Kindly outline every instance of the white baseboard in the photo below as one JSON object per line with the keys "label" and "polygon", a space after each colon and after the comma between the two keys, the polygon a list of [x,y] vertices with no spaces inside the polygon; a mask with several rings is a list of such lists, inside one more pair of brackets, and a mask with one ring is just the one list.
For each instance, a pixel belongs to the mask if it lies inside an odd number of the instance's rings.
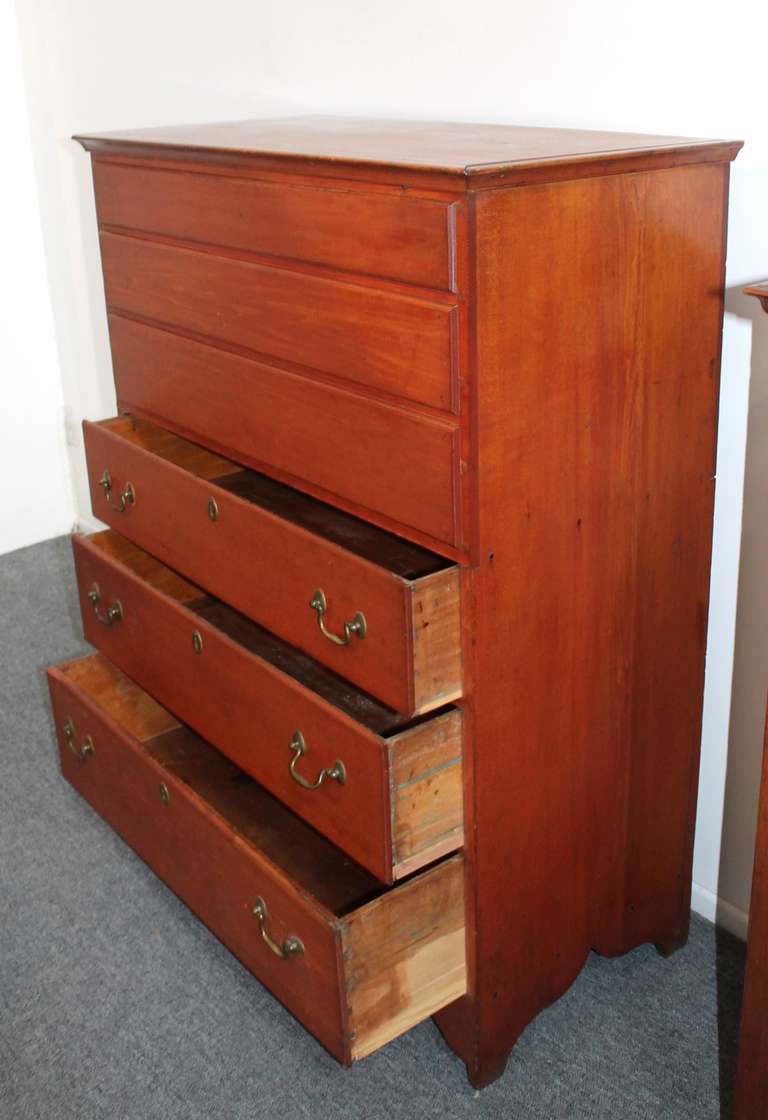
{"label": "white baseboard", "polygon": [[109,527],[102,522],[91,516],[79,516],[75,522],[73,528],[73,532],[77,534],[86,534],[102,530]]}
{"label": "white baseboard", "polygon": [[694,882],[692,886],[692,895],[691,904],[692,910],[743,940],[747,940],[748,915],[744,912],[698,884]]}

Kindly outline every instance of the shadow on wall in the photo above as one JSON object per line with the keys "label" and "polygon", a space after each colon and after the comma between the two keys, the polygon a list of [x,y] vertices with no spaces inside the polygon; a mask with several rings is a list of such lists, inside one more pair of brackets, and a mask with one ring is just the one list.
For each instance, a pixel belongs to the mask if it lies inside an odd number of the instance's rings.
{"label": "shadow on wall", "polygon": [[718,895],[747,912],[749,903],[748,880],[744,880],[744,869],[752,867],[768,683],[768,318],[757,298],[744,295],[741,286],[726,291],[726,312],[752,322],[752,345],[738,593],[723,825],[719,872]]}
{"label": "shadow on wall", "polygon": [[[718,897],[728,899],[741,910],[748,911],[749,899],[743,873],[753,862],[768,683],[768,461],[768,318],[757,298],[744,295],[741,286],[726,290],[725,311],[752,324],[752,345],[736,625],[723,822],[720,855]],[[734,956],[735,938],[720,927],[716,931],[716,954],[721,1115],[727,1120],[732,1116],[740,1012],[741,978],[733,973],[743,967],[746,949]]]}

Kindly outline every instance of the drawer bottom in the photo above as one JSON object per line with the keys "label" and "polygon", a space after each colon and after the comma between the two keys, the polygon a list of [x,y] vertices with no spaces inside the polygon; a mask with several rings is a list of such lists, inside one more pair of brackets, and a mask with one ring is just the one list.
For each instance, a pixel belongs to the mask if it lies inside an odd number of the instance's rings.
{"label": "drawer bottom", "polygon": [[193,911],[341,1062],[349,1063],[368,1054],[465,993],[464,858],[458,853],[388,890],[170,714],[98,653],[51,669],[49,679],[64,776]]}

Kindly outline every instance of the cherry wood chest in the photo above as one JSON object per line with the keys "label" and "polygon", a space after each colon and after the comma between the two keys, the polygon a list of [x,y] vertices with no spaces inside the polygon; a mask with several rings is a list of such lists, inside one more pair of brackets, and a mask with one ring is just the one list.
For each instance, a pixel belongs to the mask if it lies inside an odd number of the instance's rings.
{"label": "cherry wood chest", "polygon": [[431,1014],[479,1087],[496,1078],[525,1024],[569,987],[590,951],[619,955],[648,940],[668,954],[687,938],[707,614],[729,164],[739,143],[512,127],[309,118],[160,129],[77,137],[91,155],[119,417],[84,424],[93,513],[110,528],[73,541],[85,633],[98,652],[49,672],[64,775],[243,962],[344,1063],[362,1057]]}

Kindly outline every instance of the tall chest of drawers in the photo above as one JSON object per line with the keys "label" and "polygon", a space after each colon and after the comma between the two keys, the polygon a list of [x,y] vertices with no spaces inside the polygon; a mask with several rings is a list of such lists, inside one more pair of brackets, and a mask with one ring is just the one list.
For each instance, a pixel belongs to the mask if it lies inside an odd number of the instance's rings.
{"label": "tall chest of drawers", "polygon": [[617,955],[649,940],[668,954],[686,939],[707,616],[728,172],[739,143],[545,129],[308,118],[79,136],[91,156],[119,416],[84,426],[93,511],[110,529],[73,540],[85,633],[98,652],[49,671],[64,775],[244,963],[344,1063],[361,1058],[431,1014],[479,1087],[496,1078],[523,1027],[572,983],[590,950]]}

